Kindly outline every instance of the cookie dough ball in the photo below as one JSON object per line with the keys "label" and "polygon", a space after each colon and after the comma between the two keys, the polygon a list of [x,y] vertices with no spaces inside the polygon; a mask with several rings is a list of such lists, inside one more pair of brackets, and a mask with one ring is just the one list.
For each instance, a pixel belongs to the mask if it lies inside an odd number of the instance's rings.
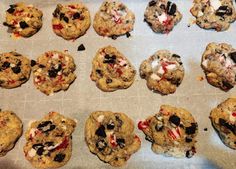
{"label": "cookie dough ball", "polygon": [[134,129],[134,125],[132,120],[127,116],[123,113],[115,113],[107,111],[98,111],[92,113],[89,117],[86,122],[85,129],[85,139],[90,151],[99,157],[99,159],[115,167],[121,166],[125,165],[127,160],[131,157],[132,154],[138,151],[141,145],[141,142],[138,136],[133,133]]}
{"label": "cookie dough ball", "polygon": [[200,27],[206,29],[214,29],[217,31],[223,31],[227,30],[230,26],[230,24],[236,20],[236,13],[232,0],[194,0],[194,4],[190,11],[195,18],[196,16],[196,24]]}
{"label": "cookie dough ball", "polygon": [[161,0],[163,1],[157,0],[153,0],[149,2],[147,7],[146,8],[144,16],[144,21],[147,22],[154,32],[163,33],[168,33],[173,29],[175,25],[179,23],[182,18],[182,14],[178,11],[176,4],[167,0]]}
{"label": "cookie dough ball", "polygon": [[17,35],[24,37],[29,37],[33,35],[39,31],[42,26],[42,19],[43,15],[42,11],[38,9],[32,5],[27,5],[23,3],[18,3],[10,5],[10,7],[6,12],[6,20],[4,23],[4,25],[9,27],[14,34]]}
{"label": "cookie dough ball", "polygon": [[15,144],[19,138],[22,134],[23,127],[22,122],[16,114],[11,111],[1,111],[1,108],[0,110],[0,149],[0,157],[6,155],[8,151],[10,151],[15,145]]}
{"label": "cookie dough ball", "polygon": [[159,154],[163,154],[167,156],[180,157],[184,157],[191,158],[196,152],[195,144],[196,142],[196,138],[198,131],[198,126],[190,112],[182,108],[178,108],[167,105],[162,105],[158,113],[148,118],[144,121],[140,121],[138,124],[138,128],[143,131],[146,136],[146,139],[152,143],[152,149],[155,153]]}
{"label": "cookie dough ball", "polygon": [[215,86],[225,91],[227,91],[234,87],[236,83],[236,49],[234,49],[231,45],[224,43],[212,43],[208,44],[204,53],[203,53],[201,65],[206,75],[206,77],[208,81],[211,85]]}
{"label": "cookie dough ball", "polygon": [[36,168],[56,168],[64,166],[69,160],[71,156],[72,152],[72,134],[76,125],[75,121],[60,114],[56,112],[50,112],[41,120],[31,123],[29,129],[25,132],[26,143],[23,149],[24,150],[25,158]]}
{"label": "cookie dough ball", "polygon": [[53,13],[52,26],[53,30],[57,35],[62,37],[67,40],[74,39],[76,39],[81,36],[84,35],[89,28],[90,26],[90,14],[88,9],[84,4],[80,3],[78,4],[72,4],[66,5],[58,4],[54,12]]}
{"label": "cookie dough ball", "polygon": [[106,36],[114,38],[121,35],[128,33],[133,30],[135,19],[134,13],[127,8],[124,4],[119,1],[115,0],[105,0],[96,14],[94,18],[94,21],[93,26],[95,30],[98,34],[102,36]]}
{"label": "cookie dough ball", "polygon": [[229,98],[223,102],[211,111],[210,116],[211,121],[213,126],[217,132],[223,143],[227,146],[233,149],[236,149],[236,98]]}
{"label": "cookie dough ball", "polygon": [[9,89],[21,86],[24,83],[29,79],[31,71],[30,60],[26,57],[16,52],[7,52],[9,53],[4,53],[0,54],[0,87]]}
{"label": "cookie dough ball", "polygon": [[135,79],[136,70],[134,68],[125,56],[118,51],[115,47],[110,46],[106,46],[106,47],[99,49],[94,58],[92,62],[92,66],[91,79],[96,82],[97,87],[104,91],[109,92],[114,91],[120,89],[125,89],[131,86]]}
{"label": "cookie dough ball", "polygon": [[33,75],[34,84],[39,90],[47,95],[51,95],[55,92],[57,92],[61,90],[67,90],[72,82],[76,79],[76,74],[75,76],[74,72],[76,68],[74,61],[74,59],[68,54],[63,52],[55,51],[49,51],[38,57],[37,62],[32,60]]}
{"label": "cookie dough ball", "polygon": [[170,53],[169,51],[165,50],[160,50],[156,52],[156,53],[146,60],[143,61],[140,67],[140,77],[146,79],[147,83],[146,83],[149,89],[155,91],[153,92],[158,92],[164,95],[170,94],[175,92],[177,87],[180,85],[183,79],[184,75],[184,69],[180,56],[176,54]]}

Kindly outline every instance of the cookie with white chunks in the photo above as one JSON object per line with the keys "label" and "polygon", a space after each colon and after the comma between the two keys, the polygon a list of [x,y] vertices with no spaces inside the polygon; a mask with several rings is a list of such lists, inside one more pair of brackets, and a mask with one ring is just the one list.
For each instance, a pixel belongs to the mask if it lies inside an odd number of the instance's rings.
{"label": "cookie with white chunks", "polygon": [[174,26],[178,24],[182,18],[182,14],[178,11],[177,6],[176,4],[170,1],[166,0],[161,0],[163,1],[157,0],[153,0],[149,2],[144,14],[144,21],[147,22],[154,32],[161,33],[169,33],[174,27]]}
{"label": "cookie with white chunks", "polygon": [[230,24],[236,20],[236,13],[235,9],[233,5],[233,1],[231,0],[194,0],[193,2],[194,4],[190,11],[195,18],[196,16],[196,24],[200,27],[206,29],[214,29],[217,31],[223,31],[227,30],[230,26]]}
{"label": "cookie with white chunks", "polygon": [[177,88],[181,83],[184,77],[184,69],[180,56],[176,54],[172,53],[167,50],[160,50],[156,52],[156,53],[146,60],[144,60],[140,66],[140,74],[141,78],[146,79],[146,83],[149,89],[155,91],[153,92],[158,92],[164,95],[170,94],[175,92]]}
{"label": "cookie with white chunks", "polygon": [[92,62],[92,66],[91,79],[92,80],[96,82],[97,87],[106,92],[111,92],[120,89],[125,89],[131,86],[135,79],[136,71],[133,66],[124,55],[119,52],[115,47],[110,46],[106,46],[106,47],[99,49],[94,58]]}
{"label": "cookie with white chunks", "polygon": [[54,33],[62,37],[67,40],[76,39],[81,36],[85,34],[88,29],[89,29],[91,20],[89,11],[87,7],[83,4],[81,3],[77,3],[79,4],[72,4],[66,5],[58,4],[56,8],[53,13],[52,26]]}
{"label": "cookie with white chunks", "polygon": [[133,12],[126,7],[126,5],[121,2],[117,0],[105,0],[102,4],[98,12],[95,14],[93,26],[95,30],[99,35],[104,36],[112,37],[113,39],[121,35],[128,34],[129,36],[129,32],[133,30],[133,28],[135,20],[135,16]]}
{"label": "cookie with white chunks", "polygon": [[38,9],[32,5],[27,5],[23,3],[18,3],[10,5],[10,7],[6,12],[6,19],[4,23],[4,25],[9,27],[12,32],[16,35],[24,37],[29,37],[33,35],[39,31],[42,26],[42,19],[43,15],[42,11]]}
{"label": "cookie with white chunks", "polygon": [[60,114],[56,112],[49,112],[42,120],[31,122],[29,129],[25,132],[26,143],[23,149],[24,150],[25,158],[36,168],[56,168],[64,166],[68,162],[71,157],[72,151],[72,134],[76,126],[76,122],[75,121]]}
{"label": "cookie with white chunks", "polygon": [[61,90],[67,90],[72,82],[76,79],[76,75],[74,73],[76,66],[74,62],[74,59],[68,54],[64,52],[54,51],[49,51],[45,53],[38,57],[37,62],[33,60],[31,61],[33,72],[33,78],[34,84],[39,90],[47,95],[51,95],[55,92],[57,92]]}
{"label": "cookie with white chunks", "polygon": [[116,167],[125,165],[127,161],[131,156],[133,154],[138,151],[141,145],[141,142],[138,136],[133,133],[134,129],[134,125],[132,120],[128,116],[123,113],[115,113],[108,111],[97,111],[92,113],[91,113],[89,117],[86,122],[85,129],[85,139],[88,146],[91,152],[98,156],[100,160],[105,161],[103,162],[108,163],[112,166]]}
{"label": "cookie with white chunks", "polygon": [[223,143],[230,148],[235,149],[236,151],[236,99],[235,97],[233,98],[229,98],[224,101],[211,111],[210,116],[211,121],[213,126],[217,132]]}
{"label": "cookie with white chunks", "polygon": [[205,51],[202,56],[201,66],[203,69],[205,73],[208,82],[212,85],[221,89],[225,91],[227,91],[234,87],[236,83],[236,49],[234,49],[231,45],[224,43],[209,43],[207,46]]}
{"label": "cookie with white chunks", "polygon": [[13,52],[4,53],[0,54],[0,87],[9,89],[21,86],[24,83],[29,79],[31,71],[30,61],[27,57],[20,54],[12,51]]}
{"label": "cookie with white chunks", "polygon": [[138,124],[138,128],[143,131],[146,136],[146,139],[152,143],[152,150],[158,154],[162,154],[167,156],[180,157],[184,157],[191,158],[196,152],[195,144],[196,142],[196,138],[198,131],[198,126],[190,112],[182,108],[178,108],[167,105],[162,105],[158,113],[153,116],[149,117],[144,121],[140,121]]}
{"label": "cookie with white chunks", "polygon": [[10,151],[15,145],[15,144],[19,138],[22,134],[23,128],[22,122],[16,114],[11,111],[1,111],[1,108],[0,110],[0,149],[0,157],[6,155],[8,151]]}

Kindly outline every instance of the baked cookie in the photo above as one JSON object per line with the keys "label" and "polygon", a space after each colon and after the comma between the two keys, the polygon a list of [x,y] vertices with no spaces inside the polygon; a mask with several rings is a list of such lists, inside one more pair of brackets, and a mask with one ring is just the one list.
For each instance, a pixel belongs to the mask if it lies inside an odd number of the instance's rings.
{"label": "baked cookie", "polygon": [[224,31],[226,30],[230,27],[230,23],[234,22],[236,19],[236,13],[232,0],[194,0],[194,4],[190,11],[195,18],[196,16],[196,24],[200,27],[206,29],[214,29],[217,31]]}
{"label": "baked cookie", "polygon": [[88,29],[90,26],[90,14],[88,9],[84,4],[80,3],[76,4],[72,4],[66,5],[58,4],[54,12],[53,13],[52,26],[53,30],[57,35],[62,37],[67,40],[74,39],[75,39],[85,34]]}
{"label": "baked cookie", "polygon": [[22,122],[16,114],[11,111],[1,111],[1,108],[0,111],[0,150],[0,157],[6,155],[6,153],[12,149],[19,138],[22,134]]}
{"label": "baked cookie", "polygon": [[184,75],[184,69],[180,56],[176,54],[171,53],[167,50],[160,50],[156,52],[156,53],[146,60],[144,60],[140,66],[140,77],[146,79],[147,83],[146,83],[149,89],[155,91],[153,92],[158,92],[164,95],[173,93],[177,90],[176,89],[181,83],[183,79]]}
{"label": "baked cookie", "polygon": [[26,159],[36,168],[57,168],[65,165],[69,160],[71,156],[72,152],[72,134],[76,126],[76,122],[74,120],[67,118],[60,114],[55,112],[50,112],[41,120],[31,123],[29,129],[25,132],[26,143],[23,149]]}
{"label": "baked cookie", "polygon": [[144,15],[144,21],[147,22],[154,32],[163,33],[169,33],[174,27],[177,23],[179,23],[182,18],[182,14],[178,11],[176,4],[171,2],[167,0],[151,0],[146,8]]}
{"label": "baked cookie", "polygon": [[27,5],[23,3],[15,3],[17,4],[10,5],[10,7],[6,12],[6,20],[4,23],[4,25],[9,27],[14,34],[17,35],[25,37],[29,37],[33,35],[39,31],[42,26],[42,19],[43,15],[42,11],[38,9],[32,5]]}
{"label": "baked cookie", "polygon": [[229,98],[223,102],[211,111],[210,116],[211,121],[213,126],[217,132],[219,136],[225,145],[233,149],[236,149],[236,98]]}
{"label": "baked cookie", "polygon": [[133,30],[135,19],[134,13],[127,8],[123,3],[117,0],[105,0],[101,6],[99,10],[95,15],[93,25],[94,28],[97,33],[102,36],[106,36],[110,37],[115,38],[118,36],[126,34]]}
{"label": "baked cookie", "polygon": [[130,87],[134,81],[135,77],[136,71],[134,68],[125,56],[118,51],[115,47],[110,46],[106,46],[106,47],[99,49],[94,58],[92,62],[92,71],[90,76],[92,80],[96,82],[97,87],[104,91],[109,92],[114,91],[118,89],[124,89]]}
{"label": "baked cookie", "polygon": [[32,61],[33,75],[34,83],[37,88],[39,90],[47,95],[53,94],[55,92],[62,90],[67,90],[72,82],[75,80],[76,76],[74,72],[76,68],[74,61],[74,59],[69,54],[57,51],[49,51],[38,57],[37,62],[36,61]]}
{"label": "baked cookie", "polygon": [[134,127],[133,121],[127,116],[123,113],[115,113],[107,111],[98,111],[92,113],[89,117],[86,122],[85,129],[85,139],[88,146],[91,152],[97,155],[99,159],[111,165],[116,167],[123,166],[133,153],[137,152],[141,146],[141,142],[138,136],[133,133]]}
{"label": "baked cookie", "polygon": [[205,51],[202,56],[202,60],[201,65],[206,75],[206,77],[209,83],[214,86],[218,87],[225,91],[227,91],[234,87],[236,83],[236,49],[234,49],[231,45],[224,43],[218,43],[220,44],[214,43],[209,43],[207,46]]}
{"label": "baked cookie", "polygon": [[193,117],[188,111],[182,108],[178,108],[167,105],[162,105],[158,113],[153,116],[148,118],[144,121],[140,121],[138,124],[138,128],[144,132],[148,141],[152,142],[152,149],[155,153],[159,154],[163,154],[167,156],[180,157],[184,157],[191,158],[196,152],[195,144],[196,142],[196,138],[198,131],[198,126]]}
{"label": "baked cookie", "polygon": [[30,60],[26,57],[16,52],[7,52],[9,53],[4,53],[0,54],[0,86],[4,88],[9,88],[7,89],[14,88],[20,86],[28,80],[30,76],[31,70],[30,64]]}

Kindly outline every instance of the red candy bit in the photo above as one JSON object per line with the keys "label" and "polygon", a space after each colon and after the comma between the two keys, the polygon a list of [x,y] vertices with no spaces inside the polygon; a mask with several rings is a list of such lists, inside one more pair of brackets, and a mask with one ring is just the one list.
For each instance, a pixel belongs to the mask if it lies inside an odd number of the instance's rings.
{"label": "red candy bit", "polygon": [[236,112],[233,112],[232,115],[234,117],[236,117]]}
{"label": "red candy bit", "polygon": [[139,121],[138,126],[139,129],[142,130],[143,130],[149,127],[149,122],[147,121]]}
{"label": "red candy bit", "polygon": [[115,135],[110,135],[110,145],[111,143],[112,147],[116,147],[117,146],[116,137]]}
{"label": "red candy bit", "polygon": [[73,5],[68,5],[68,7],[70,7],[71,9],[75,9],[77,8]]}
{"label": "red candy bit", "polygon": [[10,80],[9,79],[8,84],[13,84],[17,81],[13,80]]}
{"label": "red candy bit", "polygon": [[57,147],[56,146],[56,150],[65,149],[66,149],[69,144],[69,141],[67,137],[65,137],[65,138],[61,144]]}
{"label": "red candy bit", "polygon": [[122,71],[119,67],[116,71],[119,75],[120,76],[124,73]]}
{"label": "red candy bit", "polygon": [[62,28],[64,27],[60,24],[54,24],[53,27],[53,29],[58,30],[64,29]]}
{"label": "red candy bit", "polygon": [[176,137],[172,131],[170,130],[168,130],[168,134],[174,141],[176,138]]}

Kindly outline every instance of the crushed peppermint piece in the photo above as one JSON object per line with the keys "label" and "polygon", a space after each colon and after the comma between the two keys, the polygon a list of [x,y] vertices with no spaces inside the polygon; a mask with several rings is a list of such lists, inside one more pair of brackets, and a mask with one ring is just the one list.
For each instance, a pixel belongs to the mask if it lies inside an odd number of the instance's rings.
{"label": "crushed peppermint piece", "polygon": [[168,19],[166,13],[163,12],[160,16],[158,16],[159,21],[162,23],[163,23]]}
{"label": "crushed peppermint piece", "polygon": [[174,64],[169,64],[171,65],[167,65],[166,67],[168,70],[172,70],[176,68],[176,65]]}
{"label": "crushed peppermint piece", "polygon": [[157,73],[158,72],[160,74],[164,74],[165,72],[162,66],[158,69]]}

